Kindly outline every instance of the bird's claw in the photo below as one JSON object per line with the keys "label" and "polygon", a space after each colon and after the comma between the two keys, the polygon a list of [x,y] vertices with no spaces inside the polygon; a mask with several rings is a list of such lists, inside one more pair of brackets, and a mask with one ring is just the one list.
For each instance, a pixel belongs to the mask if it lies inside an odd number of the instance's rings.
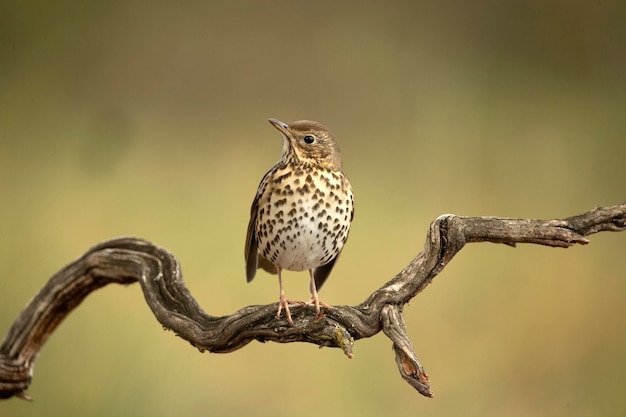
{"label": "bird's claw", "polygon": [[305,303],[306,305],[315,307],[316,313],[320,314],[320,306],[330,310],[332,307],[328,304],[318,299],[317,301],[313,298],[310,299],[310,300]]}
{"label": "bird's claw", "polygon": [[284,309],[287,320],[290,326],[294,327],[294,325],[289,307],[289,305],[304,305],[305,303],[301,301],[297,301],[289,300],[282,295],[279,301],[278,309],[276,317],[280,319],[282,310]]}

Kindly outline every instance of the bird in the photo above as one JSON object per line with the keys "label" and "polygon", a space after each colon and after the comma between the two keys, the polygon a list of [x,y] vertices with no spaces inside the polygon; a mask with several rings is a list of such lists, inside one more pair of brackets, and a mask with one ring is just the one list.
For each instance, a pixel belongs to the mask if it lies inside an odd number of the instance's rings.
{"label": "bird", "polygon": [[[262,178],[252,203],[245,245],[245,265],[247,282],[252,282],[259,267],[278,276],[280,295],[276,318],[280,318],[283,309],[289,325],[294,326],[289,307],[290,303],[314,305],[317,319],[322,317],[320,306],[330,309],[328,305],[320,301],[318,292],[329,276],[347,240],[354,213],[354,198],[351,185],[343,170],[343,160],[337,141],[327,127],[315,121],[303,120],[287,123],[271,118],[269,123],[282,134],[283,144],[280,160],[272,166]],[[281,274],[284,270],[309,272],[311,300],[307,302],[293,302],[286,298]]]}

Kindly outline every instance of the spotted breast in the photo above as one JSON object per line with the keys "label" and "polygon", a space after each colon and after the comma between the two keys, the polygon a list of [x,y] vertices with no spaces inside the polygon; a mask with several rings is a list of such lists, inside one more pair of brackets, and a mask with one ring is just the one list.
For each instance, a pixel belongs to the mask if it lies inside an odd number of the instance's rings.
{"label": "spotted breast", "polygon": [[[351,187],[345,175],[302,162],[289,165],[279,166],[266,181],[261,192],[262,196],[259,202],[259,212],[256,224],[256,233],[259,251],[264,258],[284,269],[295,271],[309,270],[326,264],[338,255],[347,239],[351,220],[353,215],[353,197]],[[318,282],[318,290],[324,282]]]}

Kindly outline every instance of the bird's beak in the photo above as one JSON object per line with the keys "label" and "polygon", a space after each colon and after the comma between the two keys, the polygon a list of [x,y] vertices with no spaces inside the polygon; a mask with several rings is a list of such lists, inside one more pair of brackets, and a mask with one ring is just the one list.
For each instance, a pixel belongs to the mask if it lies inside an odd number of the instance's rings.
{"label": "bird's beak", "polygon": [[290,136],[289,127],[287,124],[273,118],[270,118],[269,121],[272,125],[284,135],[288,138]]}

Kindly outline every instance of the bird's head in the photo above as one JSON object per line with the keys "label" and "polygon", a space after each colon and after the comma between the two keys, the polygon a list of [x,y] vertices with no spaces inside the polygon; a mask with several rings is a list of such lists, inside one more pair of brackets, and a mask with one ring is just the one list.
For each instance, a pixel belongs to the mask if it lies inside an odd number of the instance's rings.
{"label": "bird's head", "polygon": [[278,130],[282,133],[284,142],[281,160],[286,160],[295,159],[299,161],[315,164],[334,171],[342,171],[342,157],[336,140],[330,131],[323,125],[315,121],[303,120],[292,122],[287,124],[275,119],[269,119],[269,122]]}

